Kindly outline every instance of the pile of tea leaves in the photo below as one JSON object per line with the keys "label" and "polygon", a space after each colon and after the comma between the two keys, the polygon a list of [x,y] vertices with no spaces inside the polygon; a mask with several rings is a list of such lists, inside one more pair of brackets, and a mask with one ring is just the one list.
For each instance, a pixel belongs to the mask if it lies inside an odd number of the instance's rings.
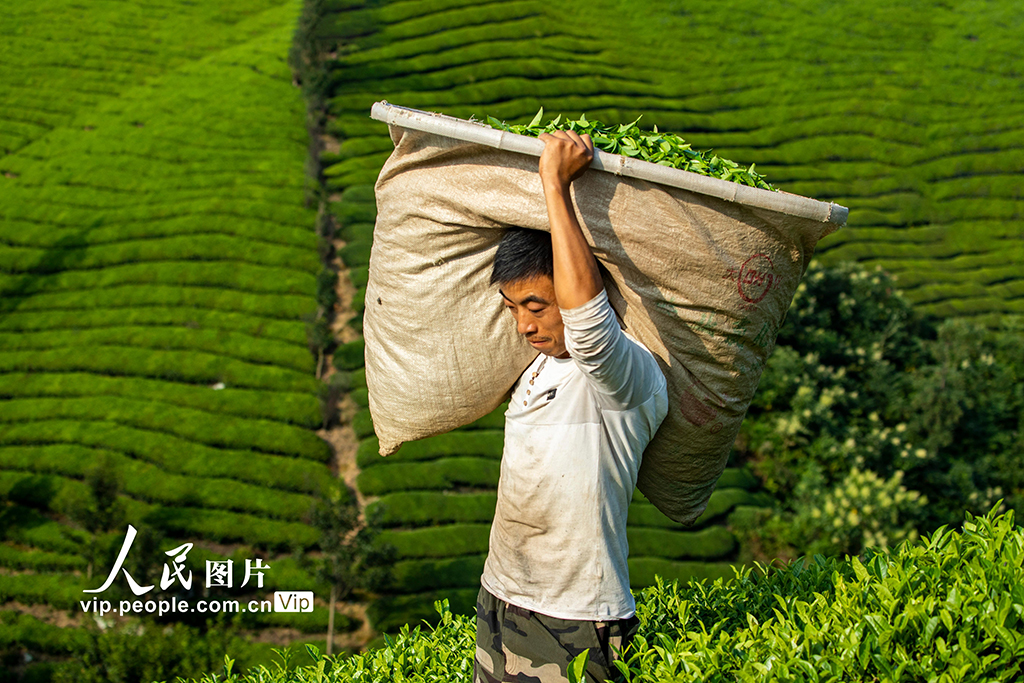
{"label": "pile of tea leaves", "polygon": [[753,163],[747,169],[732,161],[718,156],[711,151],[699,151],[692,148],[691,144],[677,134],[659,132],[656,125],[651,132],[638,128],[639,118],[629,124],[607,125],[599,121],[589,121],[584,113],[578,120],[564,119],[560,116],[543,124],[544,111],[542,106],[529,124],[509,124],[490,116],[485,119],[491,127],[523,135],[536,137],[543,133],[551,133],[557,130],[570,130],[580,134],[590,134],[596,148],[602,151],[617,154],[758,188],[776,191],[755,168]]}

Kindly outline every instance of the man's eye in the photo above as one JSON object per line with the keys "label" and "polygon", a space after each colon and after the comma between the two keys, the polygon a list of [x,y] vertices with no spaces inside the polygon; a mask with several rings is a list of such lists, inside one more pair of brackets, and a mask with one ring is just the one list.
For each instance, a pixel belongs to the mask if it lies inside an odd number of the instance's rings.
{"label": "man's eye", "polygon": [[544,308],[540,308],[538,309],[529,309],[532,313],[536,315],[542,313],[544,310]]}

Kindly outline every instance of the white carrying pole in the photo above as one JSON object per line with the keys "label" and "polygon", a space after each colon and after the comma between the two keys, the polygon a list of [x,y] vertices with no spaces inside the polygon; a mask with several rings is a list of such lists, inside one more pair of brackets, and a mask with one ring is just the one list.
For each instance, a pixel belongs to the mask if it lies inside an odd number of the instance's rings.
{"label": "white carrying pole", "polygon": [[[846,223],[849,211],[846,207],[784,192],[770,191],[628,157],[595,150],[591,167],[602,171],[679,188],[750,206],[766,209],[794,216],[842,225]],[[373,104],[370,117],[394,126],[436,134],[464,141],[482,144],[491,147],[539,157],[544,149],[544,142],[536,138],[503,131],[483,124],[434,113],[397,106],[384,101]]]}

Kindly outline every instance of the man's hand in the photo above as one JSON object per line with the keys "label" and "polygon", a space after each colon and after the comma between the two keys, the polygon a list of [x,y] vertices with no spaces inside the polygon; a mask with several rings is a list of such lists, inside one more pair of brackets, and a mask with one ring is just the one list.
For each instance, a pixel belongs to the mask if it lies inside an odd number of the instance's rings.
{"label": "man's hand", "polygon": [[552,134],[542,134],[539,138],[546,142],[539,168],[545,195],[552,241],[554,265],[553,285],[558,306],[563,309],[575,308],[588,302],[601,292],[603,284],[597,263],[577,221],[569,190],[571,183],[585,172],[593,159],[594,147],[589,135],[581,136],[572,131],[557,131]]}
{"label": "man's hand", "polygon": [[582,136],[573,131],[557,130],[553,134],[543,133],[538,138],[545,142],[545,148],[540,158],[539,170],[543,182],[546,187],[549,183],[558,188],[566,188],[586,171],[594,157],[594,146],[590,136],[586,134]]}

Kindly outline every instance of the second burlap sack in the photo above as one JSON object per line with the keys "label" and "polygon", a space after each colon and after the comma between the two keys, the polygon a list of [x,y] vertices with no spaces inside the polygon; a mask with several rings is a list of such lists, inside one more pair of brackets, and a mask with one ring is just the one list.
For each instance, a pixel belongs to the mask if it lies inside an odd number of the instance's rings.
{"label": "second burlap sack", "polygon": [[[611,301],[625,328],[655,354],[668,380],[669,414],[644,454],[638,480],[638,489],[668,517],[689,525],[701,515],[722,471],[794,293],[819,240],[839,226],[746,206],[684,190],[591,170],[573,184],[572,191],[582,230],[611,279],[605,278]],[[382,169],[376,187],[378,213],[371,252],[364,318],[366,373],[370,409],[382,456],[395,452],[402,443],[456,429],[496,409],[537,353],[519,334],[489,278],[493,256],[506,226],[549,230],[537,158],[391,126],[395,150]]]}

